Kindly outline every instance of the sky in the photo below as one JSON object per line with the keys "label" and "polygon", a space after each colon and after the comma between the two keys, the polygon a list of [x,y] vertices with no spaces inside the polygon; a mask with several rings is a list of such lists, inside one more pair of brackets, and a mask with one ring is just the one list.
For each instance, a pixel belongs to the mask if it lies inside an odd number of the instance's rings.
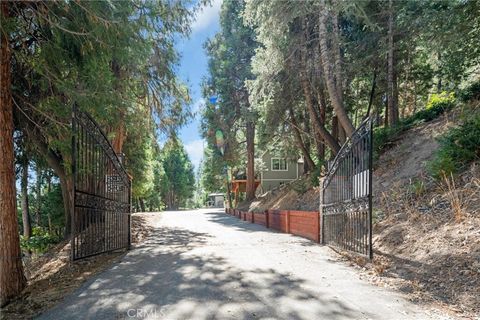
{"label": "sky", "polygon": [[184,144],[186,150],[196,170],[203,156],[204,143],[200,135],[200,110],[204,102],[201,95],[201,81],[207,74],[207,57],[203,48],[205,41],[215,35],[219,30],[219,14],[222,0],[213,0],[211,4],[198,13],[196,19],[192,24],[192,33],[188,39],[183,39],[177,43],[177,49],[181,55],[180,65],[178,71],[180,78],[189,85],[193,104],[192,109],[196,114],[195,118],[186,126],[181,129],[180,134],[180,138]]}

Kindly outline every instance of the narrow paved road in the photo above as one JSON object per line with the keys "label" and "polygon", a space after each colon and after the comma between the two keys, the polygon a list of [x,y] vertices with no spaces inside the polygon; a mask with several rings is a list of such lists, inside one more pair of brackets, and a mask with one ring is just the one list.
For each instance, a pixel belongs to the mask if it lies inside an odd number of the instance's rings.
{"label": "narrow paved road", "polygon": [[257,225],[242,221],[218,211],[206,210],[143,214],[156,229],[146,242],[128,253],[121,262],[87,282],[55,308],[42,315],[40,319],[367,319],[440,319],[440,315],[434,315],[402,299],[398,294],[369,284],[359,279],[358,275],[346,265],[335,261],[335,254],[329,249],[295,236],[274,232]]}

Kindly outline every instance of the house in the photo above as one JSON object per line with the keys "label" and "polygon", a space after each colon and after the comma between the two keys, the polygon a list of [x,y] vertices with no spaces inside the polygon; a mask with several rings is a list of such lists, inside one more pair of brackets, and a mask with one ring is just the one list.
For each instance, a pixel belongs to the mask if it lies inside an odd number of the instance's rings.
{"label": "house", "polygon": [[208,197],[207,206],[210,207],[223,208],[224,206],[224,194],[222,193],[211,193],[213,194],[209,194]]}
{"label": "house", "polygon": [[298,178],[303,175],[304,169],[303,159],[290,158],[276,153],[272,151],[267,151],[263,153],[261,159],[264,167],[260,168],[260,191],[263,192],[269,191],[273,189]]}
{"label": "house", "polygon": [[[266,192],[296,179],[303,175],[304,169],[303,159],[299,159],[285,156],[274,151],[266,150],[260,158],[255,159],[255,189],[257,194]],[[232,179],[230,185],[231,191],[234,195],[234,199],[235,207],[238,203],[240,194],[246,192],[246,173],[243,171],[237,171],[232,173]]]}

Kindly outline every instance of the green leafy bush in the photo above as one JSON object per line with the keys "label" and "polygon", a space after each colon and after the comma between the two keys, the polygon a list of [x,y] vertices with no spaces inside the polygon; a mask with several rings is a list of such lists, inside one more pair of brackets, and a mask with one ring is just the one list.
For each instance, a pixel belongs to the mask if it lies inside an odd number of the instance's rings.
{"label": "green leafy bush", "polygon": [[451,109],[455,106],[456,101],[454,93],[452,92],[449,93],[445,91],[439,94],[433,94],[428,101],[425,108],[409,117],[408,117],[401,121],[409,128],[419,123],[426,122],[430,121],[436,118],[445,112]]}
{"label": "green leafy bush", "polygon": [[448,133],[439,139],[440,146],[434,158],[428,165],[428,170],[433,177],[439,179],[446,175],[461,172],[470,162],[480,160],[480,112],[457,128],[451,129]]}
{"label": "green leafy bush", "polygon": [[442,93],[438,94],[432,94],[432,95],[429,99],[425,108],[426,110],[430,110],[436,108],[441,108],[446,109],[454,105],[455,101],[455,96],[453,92],[447,93],[449,92],[443,91]]}
{"label": "green leafy bush", "polygon": [[433,120],[448,110],[452,109],[455,105],[456,101],[454,93],[443,92],[439,94],[433,94],[428,101],[425,108],[406,118],[399,121],[398,124],[392,127],[379,127],[374,129],[373,137],[374,147],[374,159],[377,159],[380,152],[385,149],[389,142],[390,142],[401,133],[419,124]]}
{"label": "green leafy bush", "polygon": [[480,100],[480,80],[477,80],[477,81],[471,84],[462,90],[460,92],[459,96],[461,100],[465,102],[473,100]]}
{"label": "green leafy bush", "polygon": [[373,142],[377,153],[383,150],[391,140],[402,132],[408,128],[401,122],[395,126],[391,127],[378,127],[374,128],[373,133]]}
{"label": "green leafy bush", "polygon": [[21,248],[26,251],[37,253],[43,253],[48,250],[50,246],[57,243],[61,241],[61,237],[50,233],[40,227],[32,227],[32,233],[31,237],[27,240],[22,234],[21,239]]}

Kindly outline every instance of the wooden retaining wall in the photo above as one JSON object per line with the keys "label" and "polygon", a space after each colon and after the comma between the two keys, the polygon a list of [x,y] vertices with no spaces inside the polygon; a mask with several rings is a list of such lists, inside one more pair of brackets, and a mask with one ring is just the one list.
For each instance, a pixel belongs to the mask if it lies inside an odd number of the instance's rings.
{"label": "wooden retaining wall", "polygon": [[318,212],[294,211],[291,210],[288,212],[289,216],[289,232],[295,235],[298,235],[307,238],[316,242],[319,242],[320,238],[319,237],[319,216]]}
{"label": "wooden retaining wall", "polygon": [[260,213],[253,213],[253,215],[254,223],[267,227],[267,214],[264,212]]}
{"label": "wooden retaining wall", "polygon": [[320,241],[320,217],[318,211],[279,210],[267,210],[263,212],[248,212],[235,209],[226,208],[225,212],[242,220],[261,225],[279,231],[296,235],[318,242]]}

